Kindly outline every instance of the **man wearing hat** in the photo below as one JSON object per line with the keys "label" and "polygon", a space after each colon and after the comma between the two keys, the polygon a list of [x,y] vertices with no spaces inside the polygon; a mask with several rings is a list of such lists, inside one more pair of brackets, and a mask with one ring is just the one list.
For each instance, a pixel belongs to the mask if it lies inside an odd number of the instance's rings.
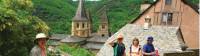
{"label": "man wearing hat", "polygon": [[48,38],[44,33],[40,33],[36,35],[36,37],[35,41],[36,45],[32,48],[30,55],[31,56],[47,56],[46,49],[46,42]]}
{"label": "man wearing hat", "polygon": [[147,42],[143,47],[143,56],[155,56],[156,54],[154,46],[152,43],[153,43],[153,37],[152,36],[148,36],[147,38]]}
{"label": "man wearing hat", "polygon": [[116,39],[115,39],[111,42],[108,44],[113,47],[114,51],[114,56],[126,56],[125,51],[125,45],[123,43],[123,36],[121,35],[119,35],[117,39],[117,41],[118,42],[113,42],[116,41]]}

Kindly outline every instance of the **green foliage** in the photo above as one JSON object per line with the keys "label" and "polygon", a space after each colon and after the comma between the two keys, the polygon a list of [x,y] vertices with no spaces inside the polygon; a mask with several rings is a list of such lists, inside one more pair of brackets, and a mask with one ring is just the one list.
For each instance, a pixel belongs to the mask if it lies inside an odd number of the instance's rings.
{"label": "green foliage", "polygon": [[65,44],[61,44],[61,46],[59,46],[59,48],[60,50],[70,54],[70,55],[75,56],[95,56],[95,55],[87,50],[80,47],[79,45],[71,46]]}
{"label": "green foliage", "polygon": [[75,11],[73,10],[76,10],[74,6],[72,6],[72,3],[71,5],[69,0],[33,0],[33,1],[35,4],[36,9],[35,12],[36,16],[37,16],[42,19],[46,22],[47,22],[49,27],[52,29],[51,32],[56,33],[70,33],[71,27],[71,19],[75,13],[74,13]]}
{"label": "green foliage", "polygon": [[34,43],[33,44],[34,37],[35,39],[35,34],[39,32],[43,32],[47,33],[49,29],[47,25],[41,20],[37,17],[32,15],[33,7],[32,1],[30,0],[0,0],[0,33],[0,47],[1,53],[0,51],[0,56],[14,56],[18,55],[23,56],[28,56],[31,48],[32,48]]}
{"label": "green foliage", "polygon": [[[127,1],[121,0],[102,0],[98,2],[85,2],[85,6],[87,11],[88,9],[91,13],[91,14],[93,21],[93,31],[96,32],[98,28],[99,22],[99,16],[97,12],[97,11],[103,7],[103,5],[107,5],[107,14],[110,24],[109,29],[110,27],[111,32],[116,32],[118,30],[123,26],[129,22],[134,18],[139,15],[140,11],[140,4],[143,3],[153,3],[153,0],[145,0],[148,2],[142,2],[142,0],[125,0]],[[35,12],[36,13],[38,17],[42,18],[46,23],[47,21],[48,26],[52,29],[51,32],[54,33],[65,33],[70,34],[71,30],[71,20],[72,18],[75,14],[78,2],[74,2],[71,0],[38,0],[34,0],[35,6],[37,8]],[[197,2],[198,4],[198,0],[193,0],[189,2],[191,2],[196,4]]]}
{"label": "green foliage", "polygon": [[[70,34],[71,30],[71,20],[72,18],[75,14],[78,2],[74,2],[71,0],[21,0],[0,0],[0,47],[1,53],[0,51],[0,56],[17,56],[15,55],[24,56],[28,56],[30,50],[33,46],[33,42],[35,35],[39,32],[43,32],[48,33],[50,26],[52,34],[53,33],[65,33]],[[99,16],[97,12],[100,9],[105,5],[107,5],[107,15],[110,23],[109,27],[111,31],[111,32],[115,32],[134,18],[139,15],[140,11],[140,4],[142,3],[141,0],[100,0],[102,1],[92,2],[86,2],[85,5],[86,9],[90,11],[93,21],[93,31],[97,32],[99,21]],[[74,55],[77,56],[79,50],[81,55],[82,54],[86,56],[94,56],[89,54],[91,54],[91,53],[85,50],[78,47],[78,49],[69,47],[66,45],[61,46],[61,47],[64,51]],[[199,4],[199,0],[186,0],[194,4]],[[152,0],[149,0],[148,3],[153,3]],[[66,47],[68,48],[63,48]],[[72,51],[67,51],[70,50]]]}
{"label": "green foliage", "polygon": [[199,0],[186,0],[189,2],[196,5],[199,5]]}
{"label": "green foliage", "polygon": [[[36,9],[35,14],[36,12],[37,16],[44,20],[52,30],[50,31],[53,33],[65,33],[70,34],[71,30],[71,20],[72,18],[75,14],[78,2],[74,2],[71,0],[50,0],[52,1],[46,0],[34,0],[35,5]],[[93,22],[93,31],[96,32],[98,28],[99,20],[99,16],[97,12],[99,9],[103,7],[103,5],[107,5],[108,10],[107,13],[110,24],[110,28],[111,32],[115,32],[120,29],[120,28],[131,20],[131,19],[139,14],[139,6],[141,3],[141,1],[139,0],[126,0],[128,1],[120,0],[113,0],[111,1],[107,0],[103,0],[99,2],[86,2],[85,4],[86,10],[90,10]]]}

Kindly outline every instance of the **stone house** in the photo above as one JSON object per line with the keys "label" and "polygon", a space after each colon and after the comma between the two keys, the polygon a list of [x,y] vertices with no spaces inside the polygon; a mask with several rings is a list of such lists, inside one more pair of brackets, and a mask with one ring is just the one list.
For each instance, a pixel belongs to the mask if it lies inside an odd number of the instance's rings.
{"label": "stone house", "polygon": [[145,18],[148,17],[150,18],[150,23],[151,25],[168,26],[176,26],[180,27],[180,31],[184,41],[186,45],[190,48],[199,48],[199,16],[198,7],[188,2],[185,1],[187,0],[159,0],[155,1],[153,4],[143,3],[141,6],[141,14],[137,17],[131,21],[131,24],[144,25],[145,21]]}
{"label": "stone house", "polygon": [[134,38],[138,38],[140,42],[140,45],[144,45],[146,42],[146,36],[150,36],[149,35],[154,37],[154,42],[153,42],[155,49],[156,47],[159,51],[160,56],[199,56],[199,17],[198,7],[195,6],[187,2],[185,1],[187,0],[156,0],[154,3],[150,4],[149,4],[145,2],[142,4],[141,5],[141,14],[137,17],[133,19],[130,23],[124,26],[117,32],[108,39],[104,45],[97,54],[96,56],[113,56],[113,48],[107,44],[109,43],[109,42],[117,38],[117,36],[121,35],[124,37],[124,41],[123,42],[125,45],[126,49],[126,53],[128,54],[130,45],[131,45],[131,40]]}

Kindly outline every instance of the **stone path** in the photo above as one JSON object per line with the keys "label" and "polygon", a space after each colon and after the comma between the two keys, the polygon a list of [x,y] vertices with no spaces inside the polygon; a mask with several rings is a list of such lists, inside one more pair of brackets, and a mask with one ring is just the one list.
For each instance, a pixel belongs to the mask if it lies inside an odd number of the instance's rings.
{"label": "stone path", "polygon": [[131,46],[132,40],[132,39],[136,37],[137,38],[139,39],[140,43],[140,45],[144,45],[146,42],[146,36],[152,36],[154,37],[154,41],[153,44],[154,44],[156,48],[158,48],[160,54],[161,56],[164,52],[173,51],[183,51],[181,50],[181,46],[182,42],[179,39],[178,35],[177,34],[179,28],[178,27],[174,27],[158,26],[152,26],[149,30],[145,30],[144,31],[143,26],[130,24],[128,24],[122,28],[116,33],[107,40],[107,41],[97,54],[97,56],[113,56],[113,49],[112,47],[108,45],[108,41],[109,42],[114,39],[116,39],[116,37],[120,34],[124,37],[124,41],[123,41],[126,47],[126,53],[128,53],[129,49],[130,44]]}

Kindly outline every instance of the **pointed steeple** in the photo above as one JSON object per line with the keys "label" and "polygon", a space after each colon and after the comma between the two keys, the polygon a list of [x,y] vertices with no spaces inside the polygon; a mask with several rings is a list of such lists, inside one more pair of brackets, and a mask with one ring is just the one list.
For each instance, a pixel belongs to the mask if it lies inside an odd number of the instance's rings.
{"label": "pointed steeple", "polygon": [[108,21],[106,11],[103,11],[100,17],[101,22],[107,22]]}
{"label": "pointed steeple", "polygon": [[101,9],[100,18],[101,22],[103,23],[107,23],[108,22],[106,10],[106,6],[104,5],[105,6]]}
{"label": "pointed steeple", "polygon": [[76,14],[73,19],[73,21],[87,21],[88,20],[87,17],[84,6],[84,0],[79,0],[79,4],[77,9]]}
{"label": "pointed steeple", "polygon": [[92,22],[92,19],[90,10],[86,10],[87,20],[88,18],[89,22]]}
{"label": "pointed steeple", "polygon": [[98,12],[100,13],[98,13],[100,16],[100,23],[98,31],[98,34],[103,37],[107,36],[108,38],[109,34],[109,27],[108,29],[109,25],[107,15],[106,11],[107,11],[106,5],[104,5]]}

